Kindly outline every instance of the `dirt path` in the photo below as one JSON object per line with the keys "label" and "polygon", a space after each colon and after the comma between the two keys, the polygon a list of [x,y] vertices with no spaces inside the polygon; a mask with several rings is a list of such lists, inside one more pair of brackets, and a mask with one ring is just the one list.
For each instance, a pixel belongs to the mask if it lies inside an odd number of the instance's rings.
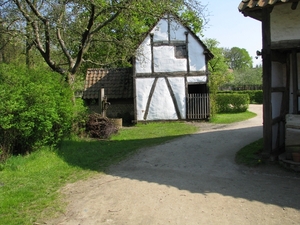
{"label": "dirt path", "polygon": [[244,122],[227,125],[218,125],[200,124],[201,129],[198,133],[143,150],[126,161],[112,167],[107,175],[100,175],[89,180],[67,185],[63,190],[67,197],[68,205],[66,214],[46,224],[72,224],[76,225],[109,224],[226,224],[288,224],[300,224],[300,176],[277,167],[270,165],[257,169],[251,169],[234,164],[234,155],[242,147],[262,137],[261,106],[251,105],[250,110],[259,113],[257,117]]}

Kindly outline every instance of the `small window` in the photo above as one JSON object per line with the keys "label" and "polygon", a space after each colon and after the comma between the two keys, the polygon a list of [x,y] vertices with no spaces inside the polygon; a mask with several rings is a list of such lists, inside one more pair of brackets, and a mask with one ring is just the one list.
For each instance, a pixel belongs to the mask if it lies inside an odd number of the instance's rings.
{"label": "small window", "polygon": [[181,45],[179,46],[175,46],[175,57],[178,58],[187,58],[187,50],[185,45]]}

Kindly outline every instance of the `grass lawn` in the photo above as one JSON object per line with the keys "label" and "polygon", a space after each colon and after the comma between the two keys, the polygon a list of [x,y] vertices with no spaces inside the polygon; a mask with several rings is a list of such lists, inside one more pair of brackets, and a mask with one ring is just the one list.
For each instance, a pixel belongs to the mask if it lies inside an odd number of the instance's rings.
{"label": "grass lawn", "polygon": [[[33,224],[37,221],[52,217],[57,213],[64,210],[65,206],[58,191],[62,187],[68,183],[87,178],[99,173],[104,172],[108,166],[121,160],[143,147],[148,147],[162,143],[181,136],[194,133],[198,128],[190,124],[178,122],[169,122],[167,123],[157,123],[139,124],[130,128],[122,128],[118,134],[113,136],[110,140],[95,140],[74,138],[63,141],[57,149],[50,149],[46,147],[29,155],[23,156],[14,156],[10,158],[4,163],[0,164],[0,224],[13,225],[26,225]],[[222,114],[218,115],[213,119],[212,123],[227,123],[234,122],[253,117],[255,114],[248,112],[237,115],[238,114]]]}
{"label": "grass lawn", "polygon": [[0,164],[0,224],[11,225],[26,225],[33,224],[40,219],[53,217],[58,212],[64,210],[64,205],[61,200],[58,190],[67,183],[86,178],[105,171],[108,166],[122,159],[143,147],[156,145],[181,136],[191,134],[198,130],[194,126],[178,122],[158,123],[140,124],[129,129],[121,129],[119,133],[106,141],[79,139],[75,138],[63,141],[58,149],[43,148],[27,156],[15,156],[10,158],[4,163]]}
{"label": "grass lawn", "polygon": [[260,154],[262,150],[263,146],[263,139],[260,139],[244,147],[236,153],[235,160],[238,164],[243,164],[247,166],[257,166],[263,163],[263,161],[261,158]]}
{"label": "grass lawn", "polygon": [[238,122],[242,121],[255,117],[256,115],[255,113],[248,111],[240,113],[222,113],[214,115],[212,119],[211,120],[212,123],[221,124],[229,124],[234,122]]}

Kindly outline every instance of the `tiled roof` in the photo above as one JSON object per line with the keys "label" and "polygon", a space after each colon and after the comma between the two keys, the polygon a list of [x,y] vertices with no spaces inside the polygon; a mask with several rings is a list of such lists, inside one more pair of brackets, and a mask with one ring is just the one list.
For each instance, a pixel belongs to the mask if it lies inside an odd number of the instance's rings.
{"label": "tiled roof", "polygon": [[242,0],[242,1],[239,5],[239,10],[242,11],[254,9],[259,9],[270,6],[281,3],[294,2],[299,2],[299,0]]}
{"label": "tiled roof", "polygon": [[87,70],[85,83],[83,95],[83,99],[98,99],[99,93],[102,87],[103,88],[108,99],[133,98],[133,75],[132,68],[110,69],[93,69],[95,68]]}

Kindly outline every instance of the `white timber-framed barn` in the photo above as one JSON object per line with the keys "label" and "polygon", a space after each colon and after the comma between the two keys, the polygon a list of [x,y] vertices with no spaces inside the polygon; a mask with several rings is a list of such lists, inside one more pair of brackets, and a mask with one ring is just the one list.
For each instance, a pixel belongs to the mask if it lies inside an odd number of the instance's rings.
{"label": "white timber-framed barn", "polygon": [[83,98],[89,104],[92,111],[101,112],[100,88],[104,88],[106,93],[107,101],[111,103],[107,111],[107,117],[120,117],[129,116],[133,122],[137,122],[179,120],[191,120],[208,119],[210,116],[210,108],[208,84],[209,73],[208,70],[208,60],[212,59],[213,55],[205,45],[191,29],[181,23],[179,17],[165,13],[158,21],[145,35],[136,50],[136,55],[133,59],[133,67],[125,69],[87,69]]}
{"label": "white timber-framed barn", "polygon": [[207,63],[213,56],[201,40],[187,27],[183,25],[178,17],[170,14],[165,14],[148,33],[139,46],[133,64],[134,98],[135,121],[177,120],[196,119],[208,119],[210,115],[209,93],[207,84],[209,75]]}
{"label": "white timber-framed barn", "polygon": [[296,148],[300,151],[300,69],[300,0],[244,0],[239,4],[239,9],[244,15],[261,21],[262,27],[262,49],[261,53],[263,61],[263,93],[264,97],[263,106],[263,130],[264,146],[263,153],[266,158],[281,155],[282,152],[286,154],[288,160],[289,156],[290,147]]}

